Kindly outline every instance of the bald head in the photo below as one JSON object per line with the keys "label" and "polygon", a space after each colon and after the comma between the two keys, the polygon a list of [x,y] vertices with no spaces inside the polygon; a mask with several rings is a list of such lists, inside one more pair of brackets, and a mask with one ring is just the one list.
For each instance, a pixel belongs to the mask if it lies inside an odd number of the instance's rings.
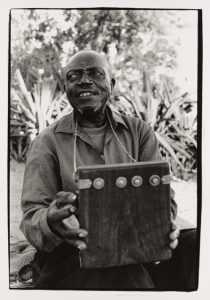
{"label": "bald head", "polygon": [[107,76],[108,75],[111,79],[111,72],[110,67],[107,60],[103,55],[98,53],[98,52],[90,50],[83,50],[76,53],[76,54],[71,57],[65,69],[65,75],[66,75],[68,71],[74,69],[78,69],[93,68],[95,67],[103,69]]}

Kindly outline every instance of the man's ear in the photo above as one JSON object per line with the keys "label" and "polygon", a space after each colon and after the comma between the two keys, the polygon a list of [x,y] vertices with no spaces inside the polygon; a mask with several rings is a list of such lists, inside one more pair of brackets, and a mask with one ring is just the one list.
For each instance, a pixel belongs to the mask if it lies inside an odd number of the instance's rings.
{"label": "man's ear", "polygon": [[113,77],[111,80],[111,84],[112,90],[115,85],[115,79]]}

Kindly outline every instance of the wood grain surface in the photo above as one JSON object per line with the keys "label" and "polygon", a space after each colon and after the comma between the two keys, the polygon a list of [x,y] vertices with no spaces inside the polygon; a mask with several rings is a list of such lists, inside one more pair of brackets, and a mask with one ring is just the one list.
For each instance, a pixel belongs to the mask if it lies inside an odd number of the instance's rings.
{"label": "wood grain surface", "polygon": [[[93,187],[79,190],[79,219],[81,228],[87,229],[89,234],[86,239],[87,249],[80,253],[81,268],[96,268],[156,261],[168,259],[171,257],[171,251],[168,246],[169,242],[168,236],[170,231],[170,185],[161,183],[156,186],[151,186],[149,179],[151,175],[157,175],[161,178],[164,175],[169,174],[169,167],[167,162],[152,162],[147,163],[139,163],[82,167],[78,169],[79,179],[89,179],[92,181],[96,178],[103,178],[105,184],[102,189],[96,189]],[[131,182],[134,175],[143,177],[143,184],[139,187],[134,187]],[[127,178],[127,185],[123,188],[116,187],[116,179],[120,176]]]}

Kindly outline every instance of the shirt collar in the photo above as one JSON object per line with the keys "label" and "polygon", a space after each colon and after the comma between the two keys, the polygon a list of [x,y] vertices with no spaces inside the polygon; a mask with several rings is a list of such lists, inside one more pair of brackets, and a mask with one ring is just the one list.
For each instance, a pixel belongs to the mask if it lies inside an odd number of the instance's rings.
{"label": "shirt collar", "polygon": [[[67,115],[65,117],[58,121],[54,131],[56,133],[60,132],[65,133],[74,133],[75,129],[75,118],[74,111]],[[128,128],[126,124],[119,113],[115,111],[111,110],[112,109],[108,106],[107,105],[107,110],[111,120],[114,128],[116,128],[119,124],[123,125],[127,130]]]}

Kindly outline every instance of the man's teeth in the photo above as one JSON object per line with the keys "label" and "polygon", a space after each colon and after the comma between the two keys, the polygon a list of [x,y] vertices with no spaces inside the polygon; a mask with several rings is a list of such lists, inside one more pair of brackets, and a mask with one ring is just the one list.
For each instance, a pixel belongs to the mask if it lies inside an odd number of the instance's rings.
{"label": "man's teeth", "polygon": [[92,96],[94,94],[91,92],[84,92],[79,94],[81,95],[79,96]]}

